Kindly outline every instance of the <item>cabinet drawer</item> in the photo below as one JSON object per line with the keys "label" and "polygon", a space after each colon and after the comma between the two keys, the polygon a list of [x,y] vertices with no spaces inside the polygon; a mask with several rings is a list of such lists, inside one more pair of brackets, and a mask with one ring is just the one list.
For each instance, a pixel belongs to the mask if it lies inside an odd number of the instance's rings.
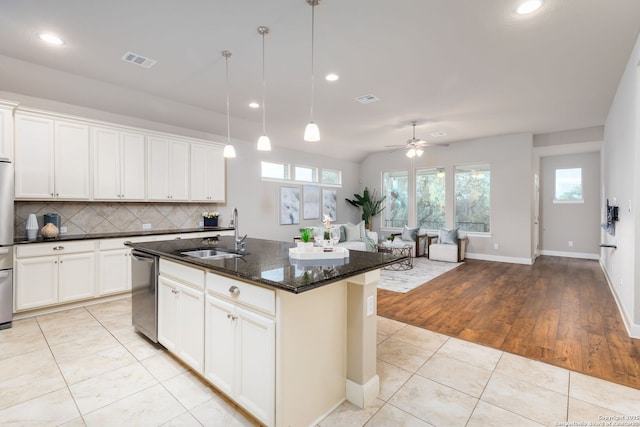
{"label": "cabinet drawer", "polygon": [[134,237],[124,238],[108,239],[104,239],[99,241],[99,250],[109,250],[122,249],[129,248],[125,244],[125,242],[132,242],[134,243],[154,240],[154,236],[147,236],[143,237]]}
{"label": "cabinet drawer", "polygon": [[205,280],[205,272],[202,270],[162,259],[161,258],[159,270],[161,276],[168,276],[180,282],[191,286],[197,289],[204,290]]}
{"label": "cabinet drawer", "polygon": [[275,314],[275,292],[271,290],[222,276],[207,272],[206,281],[207,290],[214,294],[219,295],[236,302],[247,305],[273,315]]}
{"label": "cabinet drawer", "polygon": [[16,245],[16,257],[21,258],[29,257],[46,256],[58,255],[74,253],[91,252],[95,250],[96,245],[95,240],[87,240],[89,241],[68,242],[62,241],[47,243],[35,243],[24,245]]}

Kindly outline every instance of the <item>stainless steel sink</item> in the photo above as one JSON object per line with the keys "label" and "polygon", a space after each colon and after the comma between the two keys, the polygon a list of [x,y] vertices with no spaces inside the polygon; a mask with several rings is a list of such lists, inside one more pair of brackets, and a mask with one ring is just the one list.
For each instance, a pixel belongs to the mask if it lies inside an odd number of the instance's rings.
{"label": "stainless steel sink", "polygon": [[203,250],[198,250],[182,252],[181,254],[201,259],[215,260],[220,259],[227,259],[241,257],[242,255],[234,253],[229,252],[221,251],[217,249],[207,249]]}

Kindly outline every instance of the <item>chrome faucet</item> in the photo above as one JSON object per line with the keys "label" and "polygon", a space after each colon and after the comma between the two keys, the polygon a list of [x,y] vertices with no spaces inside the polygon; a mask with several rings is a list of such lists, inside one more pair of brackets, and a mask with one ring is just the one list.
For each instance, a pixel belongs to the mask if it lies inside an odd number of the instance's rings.
{"label": "chrome faucet", "polygon": [[239,238],[239,232],[238,234],[239,229],[238,224],[238,212],[236,207],[234,207],[232,213],[232,219],[234,227],[234,248],[236,252],[244,252],[245,248],[244,247],[245,243],[244,241],[248,235],[246,234],[241,238]]}

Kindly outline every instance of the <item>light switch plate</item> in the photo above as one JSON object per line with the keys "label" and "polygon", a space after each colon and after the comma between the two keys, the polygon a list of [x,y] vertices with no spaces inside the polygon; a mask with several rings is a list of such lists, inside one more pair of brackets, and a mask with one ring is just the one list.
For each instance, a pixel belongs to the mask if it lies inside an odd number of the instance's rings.
{"label": "light switch plate", "polygon": [[143,230],[147,230],[151,229],[151,224],[143,224],[142,227]]}

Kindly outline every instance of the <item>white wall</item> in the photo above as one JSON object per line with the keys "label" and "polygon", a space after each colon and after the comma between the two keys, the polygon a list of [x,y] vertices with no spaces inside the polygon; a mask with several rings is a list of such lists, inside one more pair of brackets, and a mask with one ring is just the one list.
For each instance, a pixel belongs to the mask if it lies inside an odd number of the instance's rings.
{"label": "white wall", "polygon": [[[600,155],[597,151],[590,153],[543,157],[541,161],[540,221],[541,225],[540,247],[543,255],[550,255],[597,259],[599,258],[600,228],[600,208],[601,204],[600,191]],[[555,195],[555,170],[567,168],[582,168],[582,183],[584,203],[553,203]],[[574,244],[571,248],[568,244],[569,240]]]}
{"label": "white wall", "polygon": [[[433,167],[444,168],[446,172],[447,200],[446,214],[447,226],[452,227],[454,222],[453,198],[454,166],[458,165],[487,163],[491,165],[491,232],[489,236],[471,235],[467,254],[473,258],[531,264],[532,252],[531,234],[532,222],[532,164],[532,152],[533,136],[529,134],[510,135],[490,137],[454,143],[447,147],[437,147],[427,148],[424,155],[415,161],[414,167],[402,149],[394,153],[378,153],[368,156],[361,165],[361,174],[363,185],[381,192],[382,180],[382,171],[399,170],[410,170],[414,168]],[[410,206],[410,225],[415,224],[415,205]],[[380,229],[380,216],[374,220],[374,228]],[[412,185],[409,189],[410,194],[415,194]],[[494,249],[494,244],[499,244],[499,249]],[[416,197],[410,197],[411,204]],[[389,234],[384,229],[381,234]]]}
{"label": "white wall", "polygon": [[640,228],[636,227],[639,218],[636,204],[640,197],[640,152],[637,148],[640,143],[640,73],[639,69],[640,59],[640,36],[631,54],[610,109],[605,125],[604,143],[602,154],[603,176],[603,198],[616,199],[620,207],[619,221],[616,225],[616,233],[613,237],[602,232],[603,241],[617,245],[617,249],[601,249],[601,262],[622,312],[623,319],[632,336],[640,338],[640,269],[634,267],[640,264]]}

